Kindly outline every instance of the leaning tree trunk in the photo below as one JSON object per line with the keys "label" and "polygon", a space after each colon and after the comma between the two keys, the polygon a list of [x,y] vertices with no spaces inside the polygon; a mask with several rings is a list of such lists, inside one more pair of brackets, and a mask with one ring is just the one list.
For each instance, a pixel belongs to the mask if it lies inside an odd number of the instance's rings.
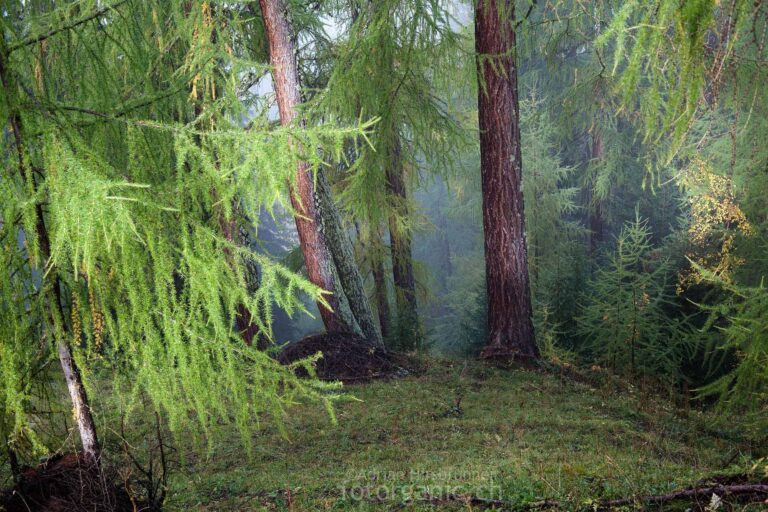
{"label": "leaning tree trunk", "polygon": [[[313,175],[308,165],[302,162],[298,168],[295,183],[292,187],[291,200],[296,213],[295,220],[308,275],[312,282],[330,293],[326,298],[331,308],[318,304],[327,332],[349,332],[359,334],[363,332],[352,310],[328,244],[333,235],[328,230],[334,231],[323,221],[322,208],[335,208],[332,202],[321,197],[322,190],[316,190]],[[297,65],[291,35],[290,27],[282,0],[259,0],[267,34],[273,79],[280,118],[282,125],[290,125],[297,117],[297,105],[301,102]],[[317,178],[323,180],[322,169],[317,169]]]}
{"label": "leaning tree trunk", "polygon": [[[52,289],[47,295],[52,328],[57,336],[58,354],[73,406],[73,410],[81,439],[84,459],[91,464],[98,465],[100,452],[96,430],[87,395],[78,367],[72,357],[71,348],[65,336],[63,327],[65,318],[62,297],[61,284],[55,269],[48,274],[52,282]],[[12,83],[5,68],[6,58],[5,46],[0,44],[0,80],[9,108],[9,118],[10,130],[15,142],[20,178],[27,183],[32,183],[34,188],[35,181],[25,157],[25,143],[23,135],[21,118],[13,103],[16,84]],[[39,203],[36,207],[36,228],[41,260],[46,261],[50,256],[50,241],[44,219],[42,207]],[[61,328],[55,329],[55,324]]]}
{"label": "leaning tree trunk", "polygon": [[421,328],[418,316],[415,278],[412,253],[412,240],[410,231],[402,226],[401,219],[408,217],[408,201],[399,137],[394,143],[390,163],[386,175],[386,181],[387,191],[392,202],[392,212],[389,218],[390,244],[392,263],[393,281],[395,286],[397,334],[402,349],[416,349],[421,341]]}
{"label": "leaning tree trunk", "polygon": [[478,0],[475,12],[476,57],[479,88],[478,96],[482,183],[484,240],[488,305],[488,342],[482,353],[483,358],[520,359],[534,359],[540,357],[534,336],[524,223],[524,207],[522,189],[522,160],[521,155],[513,4],[510,0]]}
{"label": "leaning tree trunk", "polygon": [[382,335],[376,325],[360,272],[354,256],[353,247],[340,214],[334,203],[329,183],[324,173],[320,171],[316,178],[316,193],[320,201],[320,213],[322,217],[326,240],[340,279],[341,286],[349,302],[350,308],[364,336],[378,346],[383,347]]}
{"label": "leaning tree trunk", "polygon": [[[73,406],[73,411],[80,435],[83,448],[83,455],[86,462],[94,466],[99,466],[100,451],[95,424],[92,415],[86,391],[83,385],[79,369],[73,359],[71,349],[66,339],[62,335],[58,341],[58,354]],[[53,315],[60,315],[59,322],[63,325],[63,311],[61,305],[61,293],[60,282],[54,276],[54,292],[51,299],[54,303],[50,307],[59,309]],[[63,328],[58,331],[63,334]]]}

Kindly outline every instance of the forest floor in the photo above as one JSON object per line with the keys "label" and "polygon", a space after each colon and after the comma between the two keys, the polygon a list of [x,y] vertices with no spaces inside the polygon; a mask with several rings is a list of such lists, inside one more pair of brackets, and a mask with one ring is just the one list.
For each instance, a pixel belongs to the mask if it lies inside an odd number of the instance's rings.
{"label": "forest floor", "polygon": [[292,409],[286,421],[287,439],[272,425],[266,425],[255,438],[252,458],[246,456],[239,442],[218,447],[206,457],[188,456],[172,475],[169,510],[220,511],[273,510],[426,510],[436,504],[459,510],[477,510],[466,504],[441,498],[458,495],[500,500],[520,506],[546,499],[559,501],[564,509],[583,508],[590,500],[667,493],[733,469],[740,462],[739,445],[732,432],[717,427],[705,413],[675,407],[664,399],[615,383],[589,384],[541,371],[491,369],[478,363],[427,362],[423,372],[402,379],[347,387],[358,400],[337,404],[338,425],[332,425],[325,410],[317,405],[302,405]]}

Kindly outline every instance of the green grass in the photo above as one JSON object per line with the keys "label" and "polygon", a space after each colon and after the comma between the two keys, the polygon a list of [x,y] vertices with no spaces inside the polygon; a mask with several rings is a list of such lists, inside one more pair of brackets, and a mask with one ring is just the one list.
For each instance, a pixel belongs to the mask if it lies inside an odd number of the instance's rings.
{"label": "green grass", "polygon": [[[252,458],[245,455],[234,431],[231,445],[218,445],[208,457],[188,456],[172,476],[168,505],[171,510],[221,511],[262,510],[391,510],[403,505],[408,510],[427,510],[430,505],[418,500],[404,504],[404,498],[426,491],[437,496],[450,491],[522,504],[546,498],[562,500],[568,508],[578,508],[591,499],[662,493],[688,485],[722,470],[733,457],[734,441],[714,434],[708,417],[698,412],[678,410],[665,400],[635,391],[616,392],[610,385],[594,387],[542,372],[491,369],[475,363],[432,362],[420,376],[347,388],[360,402],[344,402],[337,406],[338,425],[332,425],[322,406],[304,405],[294,408],[286,420],[288,440],[269,424],[255,437]],[[360,498],[361,489],[387,497],[381,500]],[[459,395],[462,413],[454,411]],[[467,510],[465,504],[454,504],[455,509]]]}

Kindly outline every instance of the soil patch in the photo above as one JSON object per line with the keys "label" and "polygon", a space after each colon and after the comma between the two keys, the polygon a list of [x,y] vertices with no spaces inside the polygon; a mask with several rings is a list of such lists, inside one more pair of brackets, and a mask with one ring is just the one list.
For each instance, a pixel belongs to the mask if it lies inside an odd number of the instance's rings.
{"label": "soil patch", "polygon": [[[10,490],[0,493],[0,508],[9,512],[130,512],[134,511],[134,504],[128,494],[108,472],[100,472],[95,468],[87,464],[80,454],[71,453],[63,455],[56,455],[37,467],[27,469],[22,473],[19,483]],[[136,504],[138,509],[142,508],[140,504]]]}

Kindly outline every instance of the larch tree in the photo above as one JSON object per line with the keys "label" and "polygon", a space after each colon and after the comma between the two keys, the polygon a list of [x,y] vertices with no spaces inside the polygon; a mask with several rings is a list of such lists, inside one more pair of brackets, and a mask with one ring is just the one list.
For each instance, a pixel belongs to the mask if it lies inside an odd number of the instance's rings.
{"label": "larch tree", "polygon": [[[326,87],[316,98],[322,112],[351,122],[361,116],[376,116],[379,120],[368,144],[357,144],[355,168],[339,173],[337,183],[341,190],[340,197],[350,215],[368,224],[366,254],[373,277],[374,294],[383,330],[388,330],[391,344],[406,351],[422,347],[424,332],[418,312],[418,274],[413,255],[413,235],[420,220],[412,192],[420,183],[453,168],[453,150],[464,142],[463,134],[439,88],[447,69],[461,59],[457,41],[460,37],[452,28],[447,2],[440,0],[352,0],[329,9],[329,14],[340,21],[342,36],[335,41],[327,59],[331,65]],[[390,281],[394,286],[395,306],[391,322],[389,317],[388,288]],[[386,235],[388,229],[390,262],[385,261],[387,256]],[[384,275],[391,267],[391,278]]]}
{"label": "larch tree", "polygon": [[[651,168],[655,178],[670,162],[686,162],[678,177],[686,196],[689,217],[687,257],[692,265],[679,275],[681,288],[704,281],[709,286],[717,286],[725,296],[713,304],[700,305],[711,316],[705,326],[718,336],[720,345],[707,356],[707,362],[721,367],[717,360],[727,353],[735,354],[735,364],[730,363],[723,376],[699,389],[705,394],[719,395],[721,407],[733,416],[743,416],[762,440],[765,436],[768,381],[765,362],[768,351],[765,323],[768,296],[764,283],[766,169],[768,160],[765,143],[768,96],[766,65],[768,58],[768,3],[750,0],[681,2],[658,0],[651,3],[627,2],[595,44],[616,46],[611,71],[617,78],[625,106],[640,101],[639,115],[647,144],[655,150]],[[751,261],[746,268],[733,272],[741,264]]]}
{"label": "larch tree", "polygon": [[478,0],[475,9],[475,37],[478,83],[478,105],[480,141],[482,194],[482,206],[488,311],[488,340],[481,357],[492,359],[537,359],[539,354],[534,334],[525,231],[524,206],[522,188],[522,164],[517,80],[514,5],[508,0]]}
{"label": "larch tree", "polygon": [[[354,257],[349,239],[332,198],[322,169],[312,169],[307,163],[299,163],[291,198],[296,213],[295,220],[309,280],[331,294],[326,298],[328,305],[319,305],[325,328],[330,332],[345,332],[363,334],[375,344],[381,344],[381,335],[375,323]],[[259,0],[267,34],[274,86],[281,122],[284,126],[303,125],[305,121],[298,118],[298,108],[301,102],[301,95],[295,51],[285,5],[281,0]]]}
{"label": "larch tree", "polygon": [[[97,462],[100,453],[95,426],[112,420],[95,407],[119,400],[129,413],[148,404],[174,434],[210,433],[212,425],[233,423],[247,448],[259,416],[268,411],[278,422],[288,406],[302,396],[330,404],[335,386],[299,378],[265,352],[248,346],[237,323],[244,311],[264,336],[270,337],[274,306],[289,312],[304,311],[302,294],[327,307],[322,289],[268,257],[241,246],[228,228],[240,214],[256,223],[262,209],[290,208],[288,185],[300,163],[314,168],[338,161],[345,141],[365,135],[370,125],[345,128],[317,124],[301,130],[272,126],[266,114],[253,116],[247,130],[238,123],[249,111],[239,95],[240,78],[269,68],[265,61],[250,59],[242,36],[254,19],[236,8],[212,10],[209,2],[116,2],[106,7],[97,1],[63,2],[0,2],[1,130],[9,136],[0,138],[0,256],[0,434],[5,450],[24,463],[51,452],[34,407],[34,390],[63,378],[67,384],[85,459]],[[258,266],[260,281],[256,290],[249,286],[244,268]],[[190,121],[190,103],[201,104]],[[60,371],[45,363],[58,358]],[[214,444],[213,436],[195,436]]]}

